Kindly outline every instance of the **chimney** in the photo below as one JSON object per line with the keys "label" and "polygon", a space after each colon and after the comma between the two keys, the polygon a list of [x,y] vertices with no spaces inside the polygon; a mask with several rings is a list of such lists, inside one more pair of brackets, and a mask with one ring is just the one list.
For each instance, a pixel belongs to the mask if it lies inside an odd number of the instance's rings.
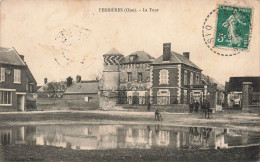
{"label": "chimney", "polygon": [[189,54],[190,56],[189,52],[183,52],[183,55],[187,58],[189,59]]}
{"label": "chimney", "polygon": [[76,77],[76,83],[80,83],[81,81],[81,77],[82,76],[78,75]]}
{"label": "chimney", "polygon": [[163,61],[169,61],[171,56],[171,43],[163,43]]}
{"label": "chimney", "polygon": [[19,55],[22,60],[24,61],[24,55]]}
{"label": "chimney", "polygon": [[47,78],[44,78],[44,84],[47,84],[48,80]]}

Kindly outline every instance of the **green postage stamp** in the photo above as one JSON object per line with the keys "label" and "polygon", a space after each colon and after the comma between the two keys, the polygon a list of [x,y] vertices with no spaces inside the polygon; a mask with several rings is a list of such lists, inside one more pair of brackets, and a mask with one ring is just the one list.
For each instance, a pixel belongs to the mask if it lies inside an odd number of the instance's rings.
{"label": "green postage stamp", "polygon": [[219,5],[218,7],[218,11],[217,24],[215,38],[215,46],[218,47],[236,48],[238,49],[247,50],[249,45],[249,41],[251,28],[252,10],[252,8],[248,8],[231,6],[223,5]]}

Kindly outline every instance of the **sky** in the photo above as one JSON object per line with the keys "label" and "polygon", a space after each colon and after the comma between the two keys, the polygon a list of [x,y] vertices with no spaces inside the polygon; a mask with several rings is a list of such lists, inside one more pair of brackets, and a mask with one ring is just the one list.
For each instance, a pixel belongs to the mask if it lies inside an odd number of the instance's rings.
{"label": "sky", "polygon": [[[163,43],[172,43],[172,51],[182,54],[184,52],[190,52],[190,60],[202,69],[204,74],[211,76],[221,83],[225,83],[232,76],[260,76],[260,1],[256,0],[233,0],[229,1],[203,0],[186,0],[182,1],[176,0],[127,0],[123,1],[115,0],[24,0],[2,0],[0,4],[0,46],[9,48],[13,47],[21,54],[25,56],[25,60],[37,81],[38,85],[42,85],[44,78],[48,78],[48,81],[58,81],[65,80],[68,76],[72,76],[75,81],[75,75],[81,75],[83,80],[93,79],[97,75],[102,73],[103,64],[103,60],[102,56],[111,49],[115,48],[125,56],[137,51],[145,51],[156,58],[163,54]],[[217,8],[218,4],[223,4],[253,8],[251,39],[249,49],[235,56],[220,56],[214,53],[205,45],[202,35],[202,27],[206,17],[213,10]],[[139,12],[100,12],[100,8],[124,8],[135,9]],[[158,12],[150,12],[148,8],[159,9]],[[144,7],[149,12],[143,12]],[[215,20],[212,20],[213,25]]]}

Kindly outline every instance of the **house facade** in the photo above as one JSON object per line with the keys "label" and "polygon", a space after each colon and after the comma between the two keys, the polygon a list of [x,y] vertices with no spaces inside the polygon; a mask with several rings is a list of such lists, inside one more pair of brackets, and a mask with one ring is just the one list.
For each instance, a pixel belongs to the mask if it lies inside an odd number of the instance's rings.
{"label": "house facade", "polygon": [[202,100],[204,88],[201,84],[201,72],[202,70],[189,60],[189,53],[185,52],[183,56],[179,54],[171,51],[171,43],[163,43],[163,54],[159,58],[155,59],[151,65],[151,87],[150,91],[151,101],[154,104],[164,105],[175,104],[188,104],[192,100]]}
{"label": "house facade", "polygon": [[218,110],[222,110],[222,106],[217,108],[218,103],[223,103],[218,101],[223,97],[222,93],[224,88],[220,89],[221,86],[211,78],[202,74],[202,70],[190,60],[190,53],[184,51],[182,55],[172,51],[171,47],[171,43],[163,43],[163,54],[159,57],[155,59],[150,55],[143,51],[137,51],[125,57],[115,49],[109,52],[104,55],[104,66],[103,75],[100,87],[101,101],[100,107],[113,107],[119,104],[129,104],[144,105],[150,103],[156,105],[164,105],[183,104],[183,107],[188,108],[188,103],[198,101],[201,103],[207,100],[210,102],[211,108]]}
{"label": "house facade", "polygon": [[15,49],[5,48],[0,47],[0,70],[1,68],[0,75],[0,111],[24,111],[28,109],[32,109],[36,108],[36,95],[35,95],[37,83],[34,78],[29,68],[24,61],[24,56],[18,54]]}
{"label": "house facade", "polygon": [[137,51],[125,57],[120,63],[120,85],[119,89],[121,90],[119,97],[119,101],[122,103],[135,104],[147,104],[149,101],[149,97],[148,99],[150,87],[150,65],[154,59],[154,57],[153,57],[144,51]]}

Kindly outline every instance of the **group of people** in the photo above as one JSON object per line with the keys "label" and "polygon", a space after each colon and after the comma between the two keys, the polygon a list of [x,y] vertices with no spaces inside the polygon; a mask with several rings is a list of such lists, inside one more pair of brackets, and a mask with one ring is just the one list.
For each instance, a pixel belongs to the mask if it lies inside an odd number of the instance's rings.
{"label": "group of people", "polygon": [[190,113],[197,112],[198,112],[200,105],[201,107],[200,112],[202,118],[205,114],[205,118],[210,118],[210,113],[211,115],[212,111],[210,108],[210,104],[206,99],[201,105],[200,103],[197,99],[195,102],[190,102],[189,106],[190,110]]}

